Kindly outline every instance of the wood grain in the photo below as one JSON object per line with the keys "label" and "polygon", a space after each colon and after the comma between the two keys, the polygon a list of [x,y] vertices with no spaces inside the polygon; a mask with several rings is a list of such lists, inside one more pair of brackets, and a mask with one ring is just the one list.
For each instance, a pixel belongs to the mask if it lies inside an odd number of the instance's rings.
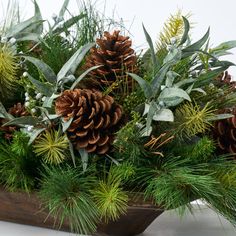
{"label": "wood grain", "polygon": [[[4,188],[0,188],[0,220],[23,224],[55,229],[54,221],[55,221],[53,217],[48,216],[48,210],[41,210],[41,203],[36,194],[29,194],[22,192],[7,192]],[[118,221],[112,222],[107,223],[109,224],[99,224],[97,231],[94,235],[105,236],[131,236],[139,234],[145,231],[145,230],[153,221],[158,216],[163,213],[163,210],[156,207],[148,203],[144,202],[138,202],[137,200],[130,202],[127,213],[127,214],[120,217]],[[65,222],[60,229],[64,231],[70,231],[69,222]]]}

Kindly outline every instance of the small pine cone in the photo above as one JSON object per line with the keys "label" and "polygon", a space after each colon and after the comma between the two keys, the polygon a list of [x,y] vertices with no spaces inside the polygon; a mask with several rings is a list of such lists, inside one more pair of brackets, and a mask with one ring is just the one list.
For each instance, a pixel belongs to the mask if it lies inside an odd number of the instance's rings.
{"label": "small pine cone", "polygon": [[89,75],[93,83],[100,87],[108,87],[116,83],[118,87],[119,84],[126,83],[128,86],[128,88],[132,86],[132,78],[128,77],[127,76],[126,72],[137,73],[137,58],[134,51],[131,47],[132,43],[129,37],[121,36],[119,31],[114,31],[112,35],[108,32],[104,32],[104,36],[101,38],[96,40],[97,46],[92,48],[89,55],[86,59],[84,69],[90,68],[94,66],[103,65],[103,66],[91,71]]}
{"label": "small pine cone", "polygon": [[227,86],[229,87],[231,91],[235,91],[236,87],[236,81],[234,81],[232,80],[232,76],[227,72],[229,71],[224,71],[226,72],[222,72],[216,79],[219,83],[220,88],[221,87],[223,86]]}
{"label": "small pine cone", "polygon": [[216,141],[219,151],[224,154],[227,153],[236,154],[236,108],[232,109],[225,109],[220,112],[221,114],[226,113],[230,114],[230,113],[234,115],[233,117],[215,122],[215,125],[213,131],[213,136]]}
{"label": "small pine cone", "polygon": [[[0,119],[0,131],[4,133],[4,138],[8,140],[10,140],[11,139],[14,132],[15,130],[16,132],[17,128],[16,126],[1,126],[9,120],[5,119]],[[21,103],[18,103],[16,104],[8,110],[8,113],[15,117],[19,117],[26,116],[29,114],[25,108]]]}
{"label": "small pine cone", "polygon": [[56,100],[56,113],[64,117],[64,120],[67,121],[72,118],[74,118],[68,130],[67,131],[68,137],[73,143],[77,150],[84,149],[90,153],[104,154],[108,151],[111,144],[113,140],[115,129],[122,116],[122,110],[121,106],[116,104],[111,96],[107,95],[103,95],[100,91],[87,89],[77,89],[73,90],[68,90],[64,91],[62,95]]}

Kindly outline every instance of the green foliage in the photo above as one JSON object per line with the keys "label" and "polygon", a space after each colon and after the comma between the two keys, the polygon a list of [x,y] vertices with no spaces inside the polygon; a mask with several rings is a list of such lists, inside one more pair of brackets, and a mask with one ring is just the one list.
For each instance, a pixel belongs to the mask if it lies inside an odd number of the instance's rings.
{"label": "green foliage", "polygon": [[77,44],[77,48],[88,43],[94,42],[95,37],[101,37],[104,31],[105,24],[105,20],[101,18],[100,14],[99,13],[95,8],[94,4],[90,1],[84,2],[86,1],[81,1],[81,5],[80,10],[84,15],[84,16],[76,25],[77,31],[76,29],[75,43]]}
{"label": "green foliage", "polygon": [[14,135],[13,140],[11,145],[3,141],[0,142],[0,175],[1,181],[9,190],[13,191],[19,189],[29,192],[31,190],[35,187],[36,177],[38,177],[38,173],[37,170],[40,166],[40,162],[34,156],[32,151],[32,147],[27,145],[29,138],[25,134],[17,131]]}
{"label": "green foliage", "polygon": [[178,140],[174,139],[174,141],[166,147],[165,152],[170,155],[179,156],[183,157],[182,158],[182,159],[187,160],[194,165],[197,164],[207,163],[214,159],[215,152],[216,148],[216,145],[214,141],[210,138],[206,136],[204,136],[200,138],[198,137],[192,138],[192,139],[188,141],[184,140]]}
{"label": "green foliage", "polygon": [[73,54],[75,52],[75,48],[73,51],[73,47],[71,43],[66,39],[59,35],[55,34],[48,34],[44,39],[40,46],[41,55],[40,56],[43,61],[52,68],[53,71],[57,74],[65,63],[66,63]]}
{"label": "green foliage", "polygon": [[60,228],[65,220],[68,220],[70,223],[71,230],[76,233],[85,234],[93,233],[96,229],[96,225],[99,221],[99,216],[97,207],[91,197],[90,190],[94,188],[97,183],[96,178],[93,177],[91,173],[88,175],[83,174],[82,171],[68,166],[66,168],[52,167],[46,167],[42,174],[43,178],[41,182],[41,187],[39,193],[45,207],[49,209],[49,214],[55,218],[55,226]]}
{"label": "green foliage", "polygon": [[135,170],[134,166],[128,163],[124,163],[117,166],[112,166],[109,171],[105,179],[99,181],[97,187],[92,192],[94,196],[94,200],[100,212],[101,216],[106,223],[110,220],[114,221],[118,219],[120,215],[125,214],[127,209],[128,197],[127,193],[123,191],[122,185],[131,178],[135,175]]}
{"label": "green foliage", "polygon": [[227,219],[234,225],[236,225],[236,221],[235,218],[236,214],[235,199],[236,201],[235,184],[236,184],[235,167],[236,162],[231,158],[233,157],[225,156],[219,156],[209,164],[209,168],[211,169],[214,174],[213,175],[215,178],[219,183],[217,187],[215,188],[215,192],[218,193],[218,196],[214,197],[209,196],[208,198],[204,198],[211,208],[212,208],[217,212],[222,215]]}
{"label": "green foliage", "polygon": [[140,147],[140,129],[137,124],[142,123],[142,119],[137,113],[133,113],[133,119],[129,122],[117,132],[116,139],[114,143],[114,145],[117,150],[116,154],[115,154],[118,159],[127,160],[128,160],[134,163],[137,161],[142,153],[142,149]]}
{"label": "green foliage", "polygon": [[185,103],[185,104],[177,108],[175,112],[175,122],[174,124],[176,131],[175,131],[180,138],[184,138],[185,137],[190,138],[195,135],[198,134],[203,133],[210,129],[211,125],[210,121],[208,120],[215,116],[214,115],[215,110],[208,104],[206,104],[202,109],[198,104],[190,103]]}
{"label": "green foliage", "polygon": [[17,60],[16,56],[15,56],[12,48],[6,44],[4,45],[0,45],[0,100],[2,101],[7,99],[5,98],[9,98],[12,94],[13,89],[16,87],[17,83],[17,73],[18,67]]}
{"label": "green foliage", "polygon": [[54,130],[49,131],[47,130],[37,139],[34,145],[34,151],[36,155],[42,157],[46,163],[55,164],[59,164],[65,160],[66,158],[66,153],[68,149],[69,145],[68,140],[66,135],[61,133],[60,131]]}
{"label": "green foliage", "polygon": [[[184,32],[184,22],[182,16],[182,11],[180,10],[178,10],[175,14],[171,15],[164,24],[164,26],[162,30],[159,34],[159,38],[156,44],[157,56],[159,60],[163,61],[168,52],[167,47],[167,45],[170,45],[173,38],[179,43]],[[189,18],[189,14],[185,17]]]}
{"label": "green foliage", "polygon": [[135,91],[130,94],[126,96],[123,102],[123,107],[126,113],[127,111],[129,114],[136,109],[137,109],[138,105],[139,105],[145,102],[144,96],[142,90],[138,89],[140,90]]}
{"label": "green foliage", "polygon": [[194,200],[199,198],[199,195],[218,195],[215,192],[215,186],[217,182],[211,175],[204,171],[204,167],[200,164],[190,163],[189,159],[182,159],[181,157],[169,156],[170,157],[165,157],[165,161],[159,167],[153,168],[148,167],[140,169],[139,179],[145,187],[145,192],[146,196],[154,199],[156,204],[167,209],[174,209],[179,207],[180,213],[182,214],[186,208],[190,206],[190,202]]}

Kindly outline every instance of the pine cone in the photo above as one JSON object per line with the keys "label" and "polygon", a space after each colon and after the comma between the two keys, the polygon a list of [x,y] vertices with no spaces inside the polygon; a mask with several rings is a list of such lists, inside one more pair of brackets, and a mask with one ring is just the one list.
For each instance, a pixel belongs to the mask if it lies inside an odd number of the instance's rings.
{"label": "pine cone", "polygon": [[[0,131],[4,133],[4,138],[8,140],[10,140],[12,138],[13,134],[18,128],[15,126],[1,126],[9,120],[5,119],[2,119],[1,117],[0,122]],[[8,110],[8,113],[15,117],[19,117],[26,116],[29,114],[26,110],[24,106],[20,103],[18,103],[16,104]]]}
{"label": "pine cone", "polygon": [[236,81],[232,81],[232,76],[227,72],[229,71],[224,71],[226,72],[222,72],[216,79],[219,83],[218,85],[221,87],[226,85],[231,89],[229,90],[234,91],[236,88]]}
{"label": "pine cone", "polygon": [[86,59],[84,69],[90,68],[94,66],[103,65],[103,66],[90,72],[89,75],[93,82],[97,85],[101,87],[110,87],[115,81],[119,86],[122,82],[128,84],[129,89],[131,87],[133,82],[131,77],[127,77],[126,71],[127,72],[137,73],[137,58],[134,51],[131,47],[132,43],[129,37],[119,35],[119,31],[114,31],[114,33],[104,32],[104,36],[101,38],[96,40],[97,46],[92,48],[89,55]]}
{"label": "pine cone", "polygon": [[217,143],[220,153],[224,153],[223,154],[227,153],[236,154],[236,108],[232,109],[225,109],[220,112],[221,114],[226,113],[230,114],[230,113],[234,115],[233,117],[215,122],[215,125],[213,131],[213,136]]}
{"label": "pine cone", "polygon": [[112,97],[107,95],[104,95],[100,92],[96,90],[84,89],[76,89],[74,90],[68,90],[64,91],[62,95],[56,100],[56,113],[64,117],[64,120],[67,121],[72,118],[74,118],[68,130],[67,131],[68,137],[73,143],[77,150],[81,149],[85,149],[87,152],[92,153],[103,154],[107,152],[113,140],[114,134],[115,129],[122,116],[122,110],[121,106],[117,105]]}

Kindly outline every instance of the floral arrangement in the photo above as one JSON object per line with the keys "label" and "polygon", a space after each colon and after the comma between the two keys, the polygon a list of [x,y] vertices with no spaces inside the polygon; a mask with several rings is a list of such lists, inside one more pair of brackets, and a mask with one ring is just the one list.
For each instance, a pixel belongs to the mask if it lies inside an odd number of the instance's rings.
{"label": "floral arrangement", "polygon": [[38,6],[35,1],[35,15],[26,21],[14,21],[2,27],[0,49],[0,182],[8,191],[17,191],[36,192],[59,226],[63,224],[64,220],[69,220],[72,231],[80,233],[94,232],[99,222],[107,222],[116,220],[125,213],[130,200],[140,194],[146,200],[163,209],[177,209],[181,214],[190,207],[193,200],[202,199],[207,205],[227,218],[232,224],[236,224],[236,165],[235,161],[236,145],[236,99],[235,84],[226,70],[234,63],[219,59],[236,46],[236,41],[225,42],[215,47],[210,47],[208,30],[202,38],[195,42],[191,41],[189,17],[178,12],[169,18],[155,44],[143,25],[143,29],[150,48],[139,53],[135,51],[123,25],[103,17],[90,5],[83,4],[78,15],[74,15],[66,19],[68,0],[63,5],[58,16],[54,16],[54,22],[46,29]]}

